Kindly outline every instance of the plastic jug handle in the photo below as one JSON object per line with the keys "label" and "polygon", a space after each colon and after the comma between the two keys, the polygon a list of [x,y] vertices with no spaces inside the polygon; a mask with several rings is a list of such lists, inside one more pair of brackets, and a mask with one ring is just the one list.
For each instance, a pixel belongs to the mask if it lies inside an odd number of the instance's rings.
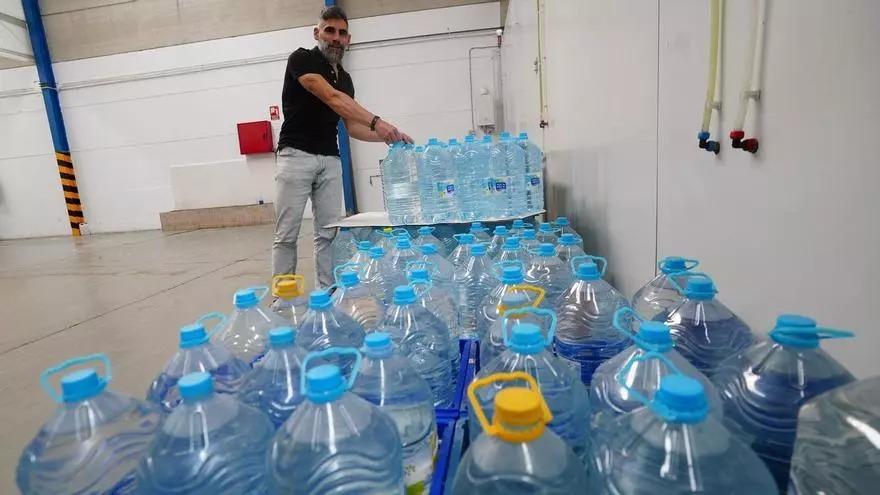
{"label": "plastic jug handle", "polygon": [[505,347],[509,347],[509,338],[507,329],[508,321],[511,316],[518,315],[532,314],[549,318],[550,323],[547,335],[544,341],[544,345],[547,346],[554,341],[558,321],[556,313],[551,310],[540,308],[528,307],[510,309],[504,312],[502,320],[502,336]]}
{"label": "plastic jug handle", "polygon": [[[529,284],[518,284],[511,287],[511,290],[519,290],[527,292],[534,292],[537,296],[531,303],[531,307],[539,307],[545,298],[546,292],[543,288]],[[498,310],[503,315],[508,309],[499,301]]]}
{"label": "plastic jug handle", "polygon": [[821,340],[830,339],[851,338],[855,337],[855,333],[847,330],[843,330],[824,327],[790,327],[784,326],[775,328],[770,331],[770,335],[779,334],[783,334],[789,337],[798,338],[803,338],[812,340],[816,339]]}
{"label": "plastic jug handle", "polygon": [[649,351],[639,356],[633,355],[617,374],[615,378],[619,385],[624,388],[636,399],[647,406],[651,406],[653,401],[649,399],[640,392],[628,386],[626,382],[626,378],[635,363],[652,359],[656,359],[666,364],[675,374],[684,375],[674,363],[662,353],[654,351]]}
{"label": "plastic jug handle", "polygon": [[105,383],[109,383],[112,379],[112,371],[109,359],[105,354],[101,353],[72,358],[43,371],[40,376],[40,385],[49,396],[58,403],[63,403],[63,398],[61,394],[55,390],[50,381],[51,377],[62,372],[71,367],[91,362],[100,362],[104,367],[104,376],[99,378]]}
{"label": "plastic jug handle", "polygon": [[529,388],[537,391],[541,397],[542,421],[545,425],[553,420],[553,416],[534,377],[525,372],[517,371],[518,372],[500,373],[496,373],[484,378],[475,380],[468,386],[467,395],[476,416],[484,432],[493,436],[497,435],[503,428],[502,426],[494,423],[494,417],[491,423],[487,417],[476,395],[477,390],[486,386],[501,382],[522,381],[528,382]]}
{"label": "plastic jug handle", "polygon": [[349,355],[354,356],[355,362],[352,368],[351,374],[346,382],[346,390],[350,390],[360,370],[362,357],[360,352],[356,348],[342,347],[331,347],[324,350],[309,353],[302,362],[302,371],[300,377],[300,391],[303,396],[307,395],[307,382],[306,377],[308,370],[308,364],[315,359],[333,356],[342,356]]}
{"label": "plastic jug handle", "polygon": [[[695,259],[686,259],[684,258],[682,259],[685,264],[684,270],[680,270],[677,272],[672,273],[679,273],[691,270],[698,266],[700,262]],[[658,269],[665,273],[664,266],[670,261],[671,257],[667,257],[658,261],[657,264]]]}
{"label": "plastic jug handle", "polygon": [[204,324],[204,322],[214,319],[218,320],[216,324],[206,333],[210,339],[219,329],[223,327],[227,320],[227,316],[221,313],[217,312],[211,312],[203,315],[197,319],[194,323],[200,324]]}
{"label": "plastic jug handle", "polygon": [[458,234],[453,234],[453,236],[452,236],[457,242],[461,243],[461,238],[467,233],[456,233]]}
{"label": "plastic jug handle", "polygon": [[607,259],[603,257],[594,255],[579,255],[571,258],[570,263],[572,269],[575,273],[577,270],[577,265],[574,263],[578,260],[587,260],[597,262],[601,262],[600,273],[600,277],[604,277],[607,267]]}
{"label": "plastic jug handle", "polygon": [[253,290],[254,292],[261,293],[257,297],[259,301],[262,301],[270,291],[269,287],[265,285],[260,285],[258,286],[254,286],[248,287],[244,290]]}
{"label": "plastic jug handle", "polygon": [[[699,276],[704,277],[712,281],[712,278],[707,274],[703,272],[698,272],[690,271],[682,271],[674,272],[668,275],[667,279],[674,288],[682,295],[686,297],[689,295],[686,287],[682,287],[675,279],[677,277],[685,277],[687,278]],[[717,293],[717,288],[715,292]],[[713,284],[714,287],[714,281]]]}
{"label": "plastic jug handle", "polygon": [[631,315],[636,320],[642,323],[646,321],[645,318],[640,315],[630,307],[622,307],[615,311],[612,322],[612,327],[622,335],[636,343],[639,348],[653,351],[662,352],[668,349],[668,346],[663,346],[645,341],[641,338],[637,332],[633,332],[630,321],[624,321],[625,318]]}
{"label": "plastic jug handle", "polygon": [[271,286],[273,294],[277,293],[277,286],[281,281],[288,280],[292,280],[296,282],[297,294],[297,298],[303,294],[303,290],[305,286],[305,278],[303,275],[295,274],[281,274],[273,277]]}

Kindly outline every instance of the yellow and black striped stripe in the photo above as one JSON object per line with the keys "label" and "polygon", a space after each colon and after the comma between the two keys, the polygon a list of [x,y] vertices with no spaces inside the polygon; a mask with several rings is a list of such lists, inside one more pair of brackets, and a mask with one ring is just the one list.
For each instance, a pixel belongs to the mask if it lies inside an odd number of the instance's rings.
{"label": "yellow and black striped stripe", "polygon": [[77,236],[81,235],[79,225],[85,222],[72,161],[69,153],[60,152],[56,152],[56,159],[65,199],[72,235]]}

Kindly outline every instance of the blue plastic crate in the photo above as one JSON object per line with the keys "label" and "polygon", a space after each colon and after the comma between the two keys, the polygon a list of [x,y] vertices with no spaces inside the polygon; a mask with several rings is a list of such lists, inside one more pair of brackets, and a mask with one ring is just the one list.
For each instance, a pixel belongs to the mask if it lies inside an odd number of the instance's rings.
{"label": "blue plastic crate", "polygon": [[450,408],[436,408],[437,417],[444,417],[453,419],[457,419],[461,409],[462,399],[466,393],[466,386],[471,382],[467,378],[472,350],[474,341],[463,339],[459,339],[460,363],[460,367],[458,371],[456,389],[453,403]]}
{"label": "blue plastic crate", "polygon": [[[438,494],[444,494],[451,493],[454,479],[464,454],[469,446],[470,441],[468,423],[468,418],[464,417],[455,423],[454,428],[454,433],[451,440],[449,449],[445,474],[445,480],[442,492],[437,492]],[[433,484],[431,494],[435,494]]]}
{"label": "blue plastic crate", "polygon": [[467,387],[474,379],[476,374],[479,370],[479,366],[480,344],[478,340],[468,340],[470,348],[468,353],[467,366],[462,383],[460,406],[459,411],[461,417],[467,417],[468,413],[469,402],[467,398]]}
{"label": "blue plastic crate", "polygon": [[437,417],[438,436],[439,444],[435,467],[429,494],[432,495],[441,495],[445,493],[445,487],[447,482],[449,462],[454,444],[454,438],[456,427],[456,420],[447,418]]}

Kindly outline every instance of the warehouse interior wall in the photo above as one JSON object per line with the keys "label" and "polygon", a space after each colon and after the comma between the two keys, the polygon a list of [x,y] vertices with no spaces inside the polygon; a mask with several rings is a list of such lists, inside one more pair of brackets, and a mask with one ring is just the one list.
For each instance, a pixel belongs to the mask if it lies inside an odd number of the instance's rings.
{"label": "warehouse interior wall", "polygon": [[[670,254],[700,258],[700,268],[716,279],[718,298],[760,332],[769,330],[779,312],[810,314],[823,325],[856,331],[856,339],[828,342],[824,347],[861,377],[880,374],[876,351],[880,346],[872,308],[880,296],[880,227],[876,187],[880,180],[871,134],[880,119],[880,101],[876,96],[880,73],[875,47],[880,45],[880,3],[872,1],[775,0],[768,3],[762,101],[746,128],[757,129],[762,145],[756,156],[731,148],[727,136],[732,126],[747,48],[750,2],[727,2],[724,49],[722,126],[711,131],[723,141],[719,157],[697,148],[708,61],[709,2],[698,0],[667,2],[580,0],[511,0],[505,23],[504,69],[532,85],[540,82],[533,69],[540,24],[535,3],[544,7],[544,65],[548,126],[544,131],[550,211],[569,214],[586,237],[587,248],[608,258],[611,279],[628,297],[655,274],[655,261]],[[533,132],[541,116],[535,90],[524,91],[521,84],[505,82],[505,101],[525,93],[533,96],[505,111],[510,128]]]}
{"label": "warehouse interior wall", "polygon": [[[310,26],[56,63],[55,70],[87,221],[93,233],[160,228],[158,213],[169,210],[272,202],[274,159],[272,154],[240,156],[235,123],[269,119],[269,106],[279,105],[287,55],[298,46],[314,46]],[[467,48],[495,42],[494,30],[500,26],[499,3],[493,2],[352,19],[353,44],[343,63],[354,79],[357,99],[422,142],[435,133],[443,137],[462,136],[471,129]],[[0,208],[0,239],[69,234],[69,228],[46,117],[33,66],[0,71]],[[353,142],[352,153],[360,209],[382,209],[381,187],[376,179],[379,161],[387,149],[383,144]],[[480,54],[474,66],[486,66],[489,54]],[[273,121],[276,140],[281,121]]]}

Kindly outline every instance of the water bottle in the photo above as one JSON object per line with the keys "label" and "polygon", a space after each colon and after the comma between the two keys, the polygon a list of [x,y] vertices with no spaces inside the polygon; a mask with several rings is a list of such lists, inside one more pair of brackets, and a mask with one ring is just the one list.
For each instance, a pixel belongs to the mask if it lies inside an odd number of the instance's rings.
{"label": "water bottle", "polygon": [[[537,324],[542,327],[549,327],[545,320],[551,312],[543,308],[534,313],[530,311],[512,311],[527,308],[534,308],[543,300],[543,296],[531,299],[525,291],[513,290],[503,295],[497,309],[501,317],[494,320],[485,336],[480,339],[480,361],[486,363],[490,362],[508,348],[504,345],[503,325],[511,326],[517,323],[529,322]],[[543,290],[539,289],[542,295]]]}
{"label": "water bottle", "polygon": [[417,296],[413,287],[407,285],[394,288],[393,304],[389,307],[381,328],[390,333],[393,343],[399,348],[401,353],[411,361],[418,372],[431,386],[435,407],[447,408],[453,405],[457,374],[452,370],[453,352],[457,354],[459,349],[452,349],[450,343],[452,339],[449,329],[439,318],[419,304]]}
{"label": "water bottle", "polygon": [[[149,387],[146,399],[156,404],[166,413],[170,413],[181,401],[178,383],[183,376],[195,372],[206,372],[212,375],[217,393],[233,394],[237,392],[250,368],[248,364],[232,355],[222,344],[210,342],[210,335],[225,323],[226,317],[219,313],[208,313],[189,325],[182,327],[179,334],[179,349]],[[219,320],[210,333],[206,330],[205,322],[213,319]]]}
{"label": "water bottle", "polygon": [[[369,241],[361,241],[357,243],[357,249],[355,253],[347,262],[358,264],[364,263],[368,261],[370,257],[370,251],[374,245]],[[379,242],[380,245],[384,243],[385,234],[384,232],[380,235],[382,236]],[[334,267],[344,263],[337,263],[333,265]]]}
{"label": "water bottle", "polygon": [[[507,350],[492,361],[484,364],[477,375],[476,380],[482,380],[496,373],[521,371],[529,374],[536,380],[553,416],[553,420],[547,426],[567,442],[578,456],[585,456],[589,438],[590,405],[586,389],[580,385],[580,378],[546,348],[553,340],[556,325],[555,316],[549,311],[552,316],[547,338],[545,338],[540,327],[531,323],[516,323],[508,335],[507,325],[503,325],[504,339]],[[476,393],[476,398],[483,409],[491,412],[495,395],[504,388],[496,386],[482,389]],[[481,431],[476,415],[476,408],[470,408],[470,434],[472,442]],[[519,311],[536,311],[528,308]]]}
{"label": "water bottle", "polygon": [[421,261],[430,263],[431,271],[431,278],[434,284],[442,286],[455,294],[455,289],[453,285],[453,279],[455,268],[452,263],[439,253],[437,247],[433,244],[424,244],[420,247],[421,255]]}
{"label": "water bottle", "polygon": [[502,247],[509,233],[506,227],[501,224],[494,229],[493,235],[487,248],[487,253],[489,257],[494,259],[498,253],[500,253]]}
{"label": "water bottle", "polygon": [[427,223],[441,223],[455,220],[457,215],[458,207],[456,192],[456,174],[449,152],[441,146],[438,138],[430,138],[423,154],[423,169],[419,170],[420,178],[423,170],[427,175],[427,180],[424,184],[425,188],[421,189],[422,198],[429,196],[429,208],[423,208],[422,212],[426,219]]}
{"label": "water bottle", "polygon": [[453,267],[457,269],[466,263],[470,256],[469,247],[475,243],[475,236],[472,234],[454,234],[453,238],[458,242],[458,246],[451,252],[448,258]]}
{"label": "water bottle", "polygon": [[[632,345],[600,364],[593,374],[590,390],[590,395],[593,414],[591,422],[594,442],[600,441],[600,437],[615,428],[615,418],[645,405],[634,394],[652,399],[659,388],[662,379],[674,372],[681,373],[700,382],[708,401],[709,411],[720,414],[721,406],[717,391],[706,376],[692,365],[673,348],[673,341],[668,327],[661,322],[647,320],[627,307],[618,310],[614,317],[614,327],[625,339],[633,341]],[[647,359],[642,356],[661,354],[664,359]],[[633,320],[637,321],[637,332],[633,333]],[[617,379],[625,368],[622,383]]]}
{"label": "water bottle", "polygon": [[509,230],[510,235],[513,236],[521,237],[523,232],[527,228],[531,228],[532,224],[528,223],[521,219],[514,219],[511,226]]}
{"label": "water bottle", "polygon": [[272,287],[272,293],[275,298],[271,306],[272,311],[289,325],[298,326],[305,314],[308,308],[308,299],[304,296],[305,282],[305,278],[301,275],[287,274],[273,276]]}
{"label": "water bottle", "polygon": [[407,276],[409,283],[416,285],[418,302],[445,323],[454,339],[454,349],[459,348],[457,343],[460,327],[456,296],[451,286],[434,283],[431,273],[435,269],[430,262],[420,261],[411,261],[407,267]]}
{"label": "water bottle", "polygon": [[564,233],[559,237],[557,249],[557,255],[567,267],[573,269],[573,274],[577,267],[571,263],[572,259],[585,256],[586,254],[582,246],[582,242],[572,234],[568,233]]}
{"label": "water bottle", "polygon": [[540,243],[537,239],[537,235],[536,231],[532,228],[525,228],[522,233],[521,242],[522,247],[529,253],[538,247]]}
{"label": "water bottle", "polygon": [[[607,265],[605,258],[594,256],[579,256],[572,259],[572,264],[577,265],[576,280],[560,297],[556,306],[559,323],[554,344],[557,355],[576,372],[584,385],[589,389],[593,373],[598,366],[627,347],[628,339],[614,328],[612,324],[615,312],[622,308],[628,308],[629,304],[626,298],[612,286],[602,279]],[[600,271],[597,262],[603,264]]]}
{"label": "water bottle", "polygon": [[[545,495],[572,495],[583,493],[587,485],[586,471],[570,446],[546,426],[555,418],[543,396],[545,392],[528,372],[498,373],[473,382],[468,388],[468,397],[484,434],[475,439],[463,456],[452,485],[453,495],[529,495],[539,493]],[[514,384],[504,386],[494,397],[491,423],[482,409],[478,394],[485,387],[495,388],[510,382]],[[528,383],[528,388],[515,384]]]}
{"label": "water bottle", "polygon": [[489,293],[497,284],[497,280],[493,274],[492,262],[486,255],[486,248],[484,244],[474,244],[470,250],[470,256],[465,264],[457,268],[452,282],[458,291],[457,301],[460,314],[461,338],[473,339],[478,338],[477,327],[477,316],[482,302]]}
{"label": "water bottle", "polygon": [[[770,495],[778,493],[770,473],[754,452],[729,432],[713,414],[709,414],[709,405],[704,388],[699,381],[675,371],[675,365],[670,361],[666,363],[675,373],[663,377],[653,398],[649,399],[635,390],[629,390],[632,395],[646,405],[618,418],[610,429],[594,442],[592,458],[594,492],[633,495],[701,494]],[[649,353],[630,363],[652,359],[666,360],[663,355]],[[623,387],[630,370],[624,368],[618,376]]]}
{"label": "water bottle", "polygon": [[880,444],[876,440],[880,434],[880,376],[842,386],[809,401],[802,406],[798,419],[797,435],[792,462],[789,494],[863,494],[872,493],[880,482]]}
{"label": "water bottle", "polygon": [[508,133],[504,132],[501,136],[498,143],[490,150],[490,168],[492,184],[492,202],[494,206],[494,216],[499,217],[517,216],[524,212],[526,206],[525,201],[525,154],[522,148],[518,146]]}
{"label": "water bottle", "polygon": [[211,374],[203,372],[186,374],[178,383],[183,401],[164,421],[146,456],[141,460],[137,474],[139,494],[150,495],[178,494],[211,495],[222,493],[265,494],[267,489],[265,463],[267,449],[275,429],[264,413],[239,401],[233,396],[214,393]]}
{"label": "water bottle", "polygon": [[554,245],[558,242],[558,231],[551,223],[545,222],[541,222],[537,234],[537,239],[539,243],[548,243]]}
{"label": "water bottle", "polygon": [[486,338],[489,328],[500,319],[503,313],[501,305],[502,299],[507,295],[513,293],[523,293],[526,297],[527,303],[531,306],[539,306],[545,297],[545,292],[542,288],[524,283],[523,264],[517,261],[512,262],[496,262],[493,267],[493,273],[497,273],[499,283],[484,297],[479,306],[476,323],[477,338],[482,341]]}
{"label": "water bottle", "polygon": [[640,314],[651,320],[665,320],[668,316],[668,312],[684,300],[683,296],[676,287],[670,282],[670,278],[674,275],[680,287],[686,284],[686,274],[680,272],[688,272],[700,264],[697,260],[678,257],[667,257],[659,261],[657,265],[660,273],[635,293],[632,299],[632,306]]}
{"label": "water bottle", "polygon": [[492,217],[491,191],[489,187],[491,183],[490,156],[492,145],[492,136],[484,136],[482,140],[468,145],[464,150],[468,166],[464,170],[459,168],[459,177],[463,178],[465,186],[469,191],[469,195],[475,219]]}
{"label": "water bottle", "polygon": [[769,334],[770,340],[758,343],[720,363],[712,379],[720,394],[724,409],[724,424],[763,459],[773,475],[781,493],[786,494],[799,410],[806,401],[827,391],[854,381],[854,376],[818,346],[821,339],[853,337],[851,332],[818,327],[814,319],[797,315],[782,315],[777,318],[776,326]]}
{"label": "water bottle", "polygon": [[295,345],[296,333],[291,327],[281,327],[269,331],[269,349],[263,358],[255,364],[253,369],[246,377],[240,388],[239,398],[242,402],[263,412],[268,416],[276,429],[286,421],[304,399],[299,387],[301,373],[306,354],[303,349]]}
{"label": "water bottle", "polygon": [[[384,252],[388,253],[394,247],[396,240],[393,228],[388,227],[375,231],[379,238],[372,240],[373,246],[378,246],[382,248]],[[359,260],[352,258],[351,262],[360,262],[363,260]],[[360,243],[359,245],[359,251],[360,249]]]}
{"label": "water bottle", "polygon": [[525,163],[526,210],[530,212],[536,212],[544,209],[543,170],[543,154],[536,144],[529,140],[527,133],[523,132],[518,135],[517,144],[524,149]]}
{"label": "water bottle", "polygon": [[[357,378],[361,363],[361,354],[354,348],[330,348],[320,352],[310,353],[303,364],[300,386],[301,393],[306,399],[276,433],[268,451],[268,475],[271,494],[305,493],[317,495],[335,493],[403,494],[404,488],[403,461],[400,436],[391,417],[369,402],[350,391]],[[309,367],[314,362],[339,361],[347,357],[354,357],[354,364],[347,381],[338,365],[326,364]]]}
{"label": "water bottle", "polygon": [[445,244],[437,237],[432,233],[435,231],[435,227],[428,226],[424,226],[417,229],[418,237],[413,242],[413,246],[418,249],[419,249],[426,244],[433,244],[443,257],[448,254],[445,249]]}
{"label": "water bottle", "polygon": [[539,286],[547,292],[543,305],[553,310],[561,294],[572,285],[573,279],[571,271],[556,254],[556,248],[551,244],[542,242],[537,249],[531,252],[532,258],[525,272],[525,281],[530,284]]}
{"label": "water bottle", "polygon": [[474,242],[485,243],[488,245],[491,241],[492,237],[489,233],[487,228],[483,226],[482,222],[473,222],[469,229],[469,233],[473,235],[475,240]]}
{"label": "water bottle", "polygon": [[581,247],[582,245],[582,238],[570,224],[570,222],[568,218],[564,216],[558,216],[556,220],[552,222],[552,226],[556,229],[558,234],[560,237],[564,234],[570,234],[574,235],[577,239],[581,241]]}
{"label": "water bottle", "polygon": [[375,405],[395,422],[400,437],[403,459],[403,469],[407,494],[426,494],[432,483],[434,462],[438,447],[438,436],[431,390],[429,385],[416,371],[408,359],[394,350],[389,333],[375,332],[366,336],[361,369],[351,389],[353,393]]}
{"label": "water bottle", "polygon": [[[726,358],[735,354],[751,345],[756,340],[749,327],[723,304],[714,297],[717,291],[711,278],[702,273],[689,272],[686,288],[678,287],[686,299],[672,310],[666,321],[675,342],[676,349],[695,366],[711,378],[718,364]],[[676,285],[675,277],[670,277],[671,284]]]}
{"label": "water bottle", "polygon": [[462,194],[464,188],[460,178],[461,173],[459,167],[465,165],[466,161],[466,157],[464,153],[464,148],[457,138],[450,138],[446,144],[445,150],[447,154],[447,158],[451,175],[448,176],[455,182],[455,199],[454,197],[455,209],[451,214],[450,221],[472,221],[475,217],[470,213],[470,206],[467,201],[468,198]]}
{"label": "water bottle", "polygon": [[383,302],[368,285],[360,283],[358,271],[363,267],[351,263],[338,266],[333,270],[336,281],[337,289],[332,296],[332,305],[344,314],[348,316],[363,328],[367,332],[375,329],[384,316],[385,306]]}
{"label": "water bottle", "polygon": [[[360,347],[363,342],[365,332],[362,326],[349,316],[333,306],[332,299],[329,293],[326,289],[311,291],[309,298],[309,309],[297,332],[296,345],[306,352],[321,351],[333,347]],[[350,363],[333,363],[342,366],[344,372],[348,372]]]}
{"label": "water bottle", "polygon": [[518,237],[514,236],[509,236],[505,241],[495,260],[498,263],[506,264],[507,263],[518,263],[522,266],[525,266],[530,263],[531,257],[528,253],[522,246]]}
{"label": "water bottle", "polygon": [[260,301],[269,293],[269,288],[265,286],[257,286],[236,291],[234,295],[234,310],[227,323],[222,329],[212,334],[211,339],[216,342],[221,344],[232,352],[234,356],[247,363],[252,364],[264,354],[269,330],[276,327],[290,325],[290,322],[270,311],[266,311],[259,306]]}
{"label": "water bottle", "polygon": [[[153,404],[122,395],[106,388],[112,377],[110,362],[103,353],[71,359],[44,371],[40,377],[40,385],[59,406],[24,449],[19,459],[16,475],[17,488],[25,495],[52,495],[64,493],[131,493],[136,490],[135,471],[139,460],[148,450],[160,423],[161,410]],[[102,377],[94,368],[83,368],[64,374],[60,381],[60,394],[50,382],[52,377],[73,367],[93,362],[101,363],[105,369]],[[22,414],[30,414],[26,409],[22,409]]]}
{"label": "water bottle", "polygon": [[385,293],[389,295],[393,293],[394,288],[398,286],[407,284],[406,271],[407,263],[418,260],[421,254],[414,249],[410,240],[406,237],[400,236],[397,240],[395,248],[389,254],[387,262],[388,264],[386,273],[384,274],[385,288]]}
{"label": "water bottle", "polygon": [[419,219],[421,205],[419,195],[417,162],[411,156],[413,152],[406,149],[403,141],[392,144],[385,159],[381,163],[380,169],[385,207],[390,222],[395,225],[414,223]]}
{"label": "water bottle", "polygon": [[364,264],[360,264],[361,268],[358,274],[360,282],[381,300],[385,304],[391,301],[386,289],[388,284],[385,281],[385,277],[389,270],[384,255],[383,248],[376,246],[370,249],[370,260]]}
{"label": "water bottle", "polygon": [[[471,158],[475,152],[471,150],[475,145],[475,137],[471,133],[465,137],[463,145],[456,147],[450,146],[452,153],[452,159],[457,179],[460,209],[459,220],[467,222],[477,219],[477,212],[481,206],[477,203],[483,198],[483,192],[485,188],[485,178],[487,174],[483,174],[481,178],[476,173],[479,169],[471,163]],[[482,177],[484,183],[480,183]]]}
{"label": "water bottle", "polygon": [[357,246],[353,232],[347,227],[340,227],[336,235],[331,243],[331,259],[334,266],[347,262],[354,256],[357,251]]}

